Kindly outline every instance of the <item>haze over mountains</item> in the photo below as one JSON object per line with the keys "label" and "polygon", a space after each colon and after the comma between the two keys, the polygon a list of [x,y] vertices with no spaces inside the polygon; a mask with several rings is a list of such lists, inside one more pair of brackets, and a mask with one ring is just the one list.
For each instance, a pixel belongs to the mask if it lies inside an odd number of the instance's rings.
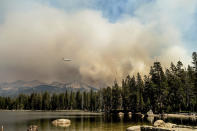
{"label": "haze over mountains", "polygon": [[[107,0],[17,0],[0,0],[0,81],[32,80],[37,79],[41,81],[72,81],[74,77],[76,80],[86,82],[95,86],[106,85],[112,85],[115,78],[119,82],[129,74],[135,75],[139,72],[147,75],[154,61],[159,60],[164,67],[169,67],[170,63],[181,60],[185,65],[190,64],[190,57],[192,52],[197,50],[197,39],[196,35],[197,31],[197,0]],[[69,62],[62,61],[62,56],[73,61]]]}
{"label": "haze over mountains", "polygon": [[73,81],[68,83],[54,82],[50,83],[50,84],[42,82],[37,80],[29,81],[17,80],[19,81],[12,82],[8,82],[0,83],[0,96],[15,96],[22,93],[23,94],[29,94],[34,92],[39,93],[46,92],[46,91],[50,93],[62,93],[66,91],[90,91],[91,89],[94,91],[98,90],[98,89],[83,82],[77,81]]}

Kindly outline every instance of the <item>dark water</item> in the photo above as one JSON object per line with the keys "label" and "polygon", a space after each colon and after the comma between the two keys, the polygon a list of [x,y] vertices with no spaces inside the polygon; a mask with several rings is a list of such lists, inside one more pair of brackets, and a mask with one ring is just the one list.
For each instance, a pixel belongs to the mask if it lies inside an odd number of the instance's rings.
{"label": "dark water", "polygon": [[[131,118],[130,116],[124,115],[124,117],[120,117],[117,115],[111,115],[105,116],[85,113],[83,112],[25,112],[19,111],[15,112],[11,111],[0,111],[0,126],[3,125],[4,127],[4,131],[26,131],[29,126],[30,125],[34,124],[39,126],[39,131],[125,131],[129,126],[136,125],[141,125],[145,124],[147,125],[151,125],[151,121],[154,122],[157,118],[151,117],[153,118],[142,118],[133,114]],[[65,128],[59,127],[57,127],[51,124],[52,121],[56,119],[60,119],[61,118],[71,119],[71,124],[70,126]],[[165,119],[166,122],[173,122],[171,123],[190,125],[196,126],[196,120],[186,119]]]}

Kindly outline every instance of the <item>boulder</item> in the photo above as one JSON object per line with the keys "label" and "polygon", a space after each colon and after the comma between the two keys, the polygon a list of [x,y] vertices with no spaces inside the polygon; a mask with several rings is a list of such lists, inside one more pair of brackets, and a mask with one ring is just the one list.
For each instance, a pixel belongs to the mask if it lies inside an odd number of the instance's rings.
{"label": "boulder", "polygon": [[172,129],[167,128],[159,127],[145,126],[144,126],[141,126],[141,131],[175,131]]}
{"label": "boulder", "polygon": [[128,115],[132,115],[132,112],[128,112]]}
{"label": "boulder", "polygon": [[70,126],[71,122],[69,119],[58,119],[53,121],[52,120],[52,124],[56,126],[62,127],[66,127]]}
{"label": "boulder", "polygon": [[70,124],[72,122],[70,120],[66,119],[58,119],[51,122],[54,123],[61,123]]}
{"label": "boulder", "polygon": [[158,120],[154,122],[154,127],[160,127],[169,128],[173,128],[177,125],[175,124],[169,123],[165,123],[163,120]]}
{"label": "boulder", "polygon": [[154,122],[154,127],[165,127],[165,122],[162,120],[158,120]]}
{"label": "boulder", "polygon": [[120,117],[123,117],[124,115],[124,113],[122,112],[120,112],[118,113]]}
{"label": "boulder", "polygon": [[154,114],[152,110],[149,110],[147,113],[148,116],[153,116]]}
{"label": "boulder", "polygon": [[134,126],[127,128],[127,130],[125,131],[141,131],[141,127],[139,126]]}
{"label": "boulder", "polygon": [[143,125],[145,126],[134,126],[127,128],[127,130],[125,131],[176,131],[172,128],[167,128],[159,127],[147,126]]}
{"label": "boulder", "polygon": [[132,112],[129,112],[128,115],[130,119],[132,116]]}
{"label": "boulder", "polygon": [[169,123],[165,123],[165,128],[173,128],[177,125],[175,124]]}

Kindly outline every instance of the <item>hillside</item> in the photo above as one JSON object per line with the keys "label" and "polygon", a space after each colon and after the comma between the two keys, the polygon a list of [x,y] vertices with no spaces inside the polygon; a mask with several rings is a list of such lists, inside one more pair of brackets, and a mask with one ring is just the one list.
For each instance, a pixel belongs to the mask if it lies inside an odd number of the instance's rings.
{"label": "hillside", "polygon": [[26,81],[18,80],[18,81],[7,83],[9,82],[4,83],[0,83],[0,96],[15,96],[22,93],[25,94],[30,94],[34,92],[35,92],[39,93],[48,91],[50,93],[59,93],[67,91],[90,91],[91,89],[95,91],[99,89],[95,88],[94,87],[82,82],[76,81],[71,82],[67,83],[53,82],[49,84],[47,83],[41,82],[37,80],[31,81]]}

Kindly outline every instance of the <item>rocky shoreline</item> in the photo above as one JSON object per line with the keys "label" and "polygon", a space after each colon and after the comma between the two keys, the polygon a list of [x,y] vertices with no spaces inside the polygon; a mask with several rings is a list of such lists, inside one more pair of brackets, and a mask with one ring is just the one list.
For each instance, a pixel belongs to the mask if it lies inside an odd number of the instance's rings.
{"label": "rocky shoreline", "polygon": [[152,110],[150,110],[146,113],[148,117],[156,117],[171,118],[190,118],[194,119],[192,118],[196,119],[197,118],[197,114],[195,113],[190,113],[192,114],[188,113],[179,113],[176,114],[174,113],[175,114],[171,113],[167,114],[169,113],[159,114],[154,114]]}
{"label": "rocky shoreline", "polygon": [[155,122],[153,126],[141,125],[143,126],[134,126],[127,128],[127,130],[125,131],[197,131],[197,127],[187,126],[182,125],[178,125],[170,123],[166,123],[162,120],[159,120],[155,121]]}
{"label": "rocky shoreline", "polygon": [[189,128],[183,128],[179,127],[175,128],[168,128],[160,127],[146,126],[135,126],[127,128],[127,130],[125,131],[197,131],[197,129]]}
{"label": "rocky shoreline", "polygon": [[193,114],[192,115],[184,114],[164,114],[164,117],[168,117],[171,118],[169,117],[174,118],[197,118],[197,116]]}

